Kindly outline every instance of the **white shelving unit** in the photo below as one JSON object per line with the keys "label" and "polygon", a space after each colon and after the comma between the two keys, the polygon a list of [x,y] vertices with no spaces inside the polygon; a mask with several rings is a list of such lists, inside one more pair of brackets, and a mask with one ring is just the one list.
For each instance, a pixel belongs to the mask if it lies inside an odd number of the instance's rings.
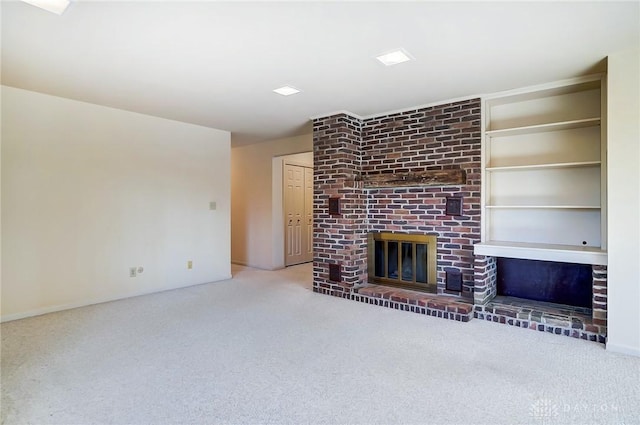
{"label": "white shelving unit", "polygon": [[581,161],[579,162],[551,163],[544,164],[526,165],[507,166],[489,167],[484,168],[487,171],[496,171],[519,170],[530,170],[550,168],[560,168],[583,167],[600,166],[602,161]]}
{"label": "white shelving unit", "polygon": [[492,137],[526,134],[530,134],[543,132],[556,131],[600,125],[600,117],[595,118],[590,118],[560,122],[556,122],[527,126],[485,131],[485,135]]}
{"label": "white shelving unit", "polygon": [[606,264],[606,133],[604,127],[605,120],[601,113],[605,111],[604,81],[600,75],[563,81],[486,97],[483,101],[482,204],[482,242],[476,245],[475,252],[484,255],[592,264]]}

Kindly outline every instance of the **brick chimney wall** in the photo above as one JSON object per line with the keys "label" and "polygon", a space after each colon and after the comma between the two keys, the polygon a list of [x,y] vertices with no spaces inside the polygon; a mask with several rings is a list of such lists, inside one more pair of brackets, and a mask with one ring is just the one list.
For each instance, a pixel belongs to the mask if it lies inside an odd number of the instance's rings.
{"label": "brick chimney wall", "polygon": [[[367,283],[367,233],[371,231],[389,231],[402,233],[433,234],[438,236],[437,275],[439,293],[473,298],[474,274],[473,244],[480,241],[480,176],[481,170],[480,98],[369,118],[362,120],[342,114],[314,120],[314,221],[314,291],[345,297],[352,286]],[[362,189],[357,181],[359,177],[384,173],[399,173],[460,168],[466,172],[466,184],[453,186]],[[460,271],[463,277],[463,293],[446,291],[444,277],[447,270]],[[463,212],[461,216],[445,215],[446,197],[463,197]],[[341,198],[342,216],[333,216],[328,213],[328,200],[331,196]],[[342,264],[342,282],[331,282],[328,277],[329,263]]]}
{"label": "brick chimney wall", "polygon": [[[313,268],[314,291],[347,298],[353,285],[366,282],[367,274],[367,246],[366,193],[354,182],[361,172],[362,140],[362,124],[360,120],[345,114],[314,120],[313,127],[314,159],[314,256]],[[329,198],[339,198],[340,206],[340,215],[329,214]],[[341,278],[338,282],[329,279],[329,264],[340,267]]]}

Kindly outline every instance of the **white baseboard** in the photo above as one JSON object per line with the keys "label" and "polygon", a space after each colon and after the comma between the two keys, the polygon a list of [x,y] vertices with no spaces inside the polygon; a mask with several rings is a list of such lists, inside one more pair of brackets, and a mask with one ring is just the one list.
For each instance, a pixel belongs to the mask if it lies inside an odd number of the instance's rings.
{"label": "white baseboard", "polygon": [[244,261],[232,260],[231,259],[231,263],[235,265],[243,266],[260,270],[272,271],[279,270],[283,269],[285,267],[275,267],[267,268],[254,265],[252,265]]}
{"label": "white baseboard", "polygon": [[0,323],[12,321],[62,311],[99,304],[135,297],[190,287],[204,284],[217,282],[232,279],[230,274],[227,276],[223,276],[213,281],[183,286],[179,286],[172,288],[167,288],[159,290],[145,291],[138,292],[121,296],[111,297],[73,303],[50,306],[18,313],[0,316]]}
{"label": "white baseboard", "polygon": [[[114,301],[116,299],[107,299],[99,301],[89,302],[83,302],[59,305],[51,306],[19,313],[4,315],[0,317],[0,323],[3,323],[16,320],[57,312],[101,303],[106,302]],[[123,299],[122,297],[117,299]]]}
{"label": "white baseboard", "polygon": [[606,350],[616,353],[628,355],[633,356],[640,357],[640,348],[628,346],[626,345],[607,342],[606,345]]}

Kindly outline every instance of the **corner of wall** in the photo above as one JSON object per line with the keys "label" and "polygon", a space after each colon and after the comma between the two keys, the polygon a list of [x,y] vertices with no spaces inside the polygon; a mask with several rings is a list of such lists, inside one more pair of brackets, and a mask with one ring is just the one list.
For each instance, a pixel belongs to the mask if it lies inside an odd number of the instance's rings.
{"label": "corner of wall", "polygon": [[607,112],[608,174],[607,190],[608,200],[608,332],[607,350],[640,356],[640,144],[640,77],[640,50],[636,48],[610,55],[608,62],[607,86],[608,94]]}
{"label": "corner of wall", "polygon": [[[230,185],[230,138],[228,132],[5,86],[2,90],[2,201],[2,319],[14,318],[219,280],[230,276]],[[141,267],[145,273],[130,276],[130,268]],[[210,202],[216,202],[217,208],[211,208]]]}

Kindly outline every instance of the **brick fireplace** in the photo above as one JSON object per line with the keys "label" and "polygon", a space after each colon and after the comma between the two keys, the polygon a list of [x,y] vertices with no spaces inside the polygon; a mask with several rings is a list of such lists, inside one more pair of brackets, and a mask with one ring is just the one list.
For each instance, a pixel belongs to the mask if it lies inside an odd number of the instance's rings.
{"label": "brick fireplace", "polygon": [[[481,170],[481,99],[471,99],[364,119],[343,113],[313,120],[314,163],[314,243],[313,288],[316,292],[404,310],[468,322],[472,317],[603,342],[606,331],[606,267],[594,266],[594,311],[559,311],[548,305],[520,305],[515,301],[496,296],[496,261],[494,257],[474,256],[473,245],[480,242],[481,216],[480,198]],[[391,232],[412,235],[434,235],[437,241],[436,289],[434,295],[372,284],[368,278],[368,237],[373,232]],[[441,170],[458,170],[465,176],[463,184],[415,185],[370,188],[363,183],[369,178]],[[456,201],[458,207],[455,212],[448,208],[447,199]],[[457,277],[459,286],[448,285],[451,276]]]}
{"label": "brick fireplace", "polygon": [[[447,270],[461,271],[463,281],[463,291],[449,294],[472,299],[474,281],[473,244],[480,241],[480,99],[465,101],[366,119],[361,119],[344,114],[314,120],[314,204],[315,220],[314,243],[315,254],[314,269],[314,287],[317,291],[338,296],[347,296],[353,287],[367,283],[367,234],[371,231],[391,231],[412,234],[432,234],[438,236],[437,249],[437,293],[446,295],[445,276]],[[464,185],[440,187],[412,187],[365,189],[361,183],[363,176],[443,169],[461,169],[465,171],[467,181]],[[463,196],[463,216],[449,216],[445,214],[446,197]],[[342,269],[342,282],[329,280],[328,263],[340,264]],[[328,198],[339,198],[341,215],[328,214]]]}

